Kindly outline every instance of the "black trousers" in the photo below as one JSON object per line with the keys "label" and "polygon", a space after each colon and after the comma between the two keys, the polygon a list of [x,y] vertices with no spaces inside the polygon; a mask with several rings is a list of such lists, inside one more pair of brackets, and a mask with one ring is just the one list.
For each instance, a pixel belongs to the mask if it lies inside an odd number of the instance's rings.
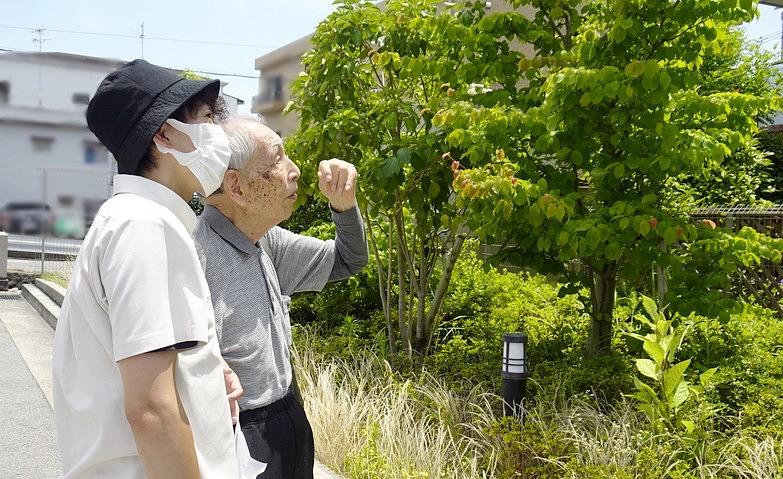
{"label": "black trousers", "polygon": [[303,407],[296,399],[293,388],[285,397],[269,405],[259,408],[240,412],[239,422],[241,426],[251,455],[254,459],[267,463],[267,469],[256,479],[313,479],[314,453],[314,446],[312,430]]}

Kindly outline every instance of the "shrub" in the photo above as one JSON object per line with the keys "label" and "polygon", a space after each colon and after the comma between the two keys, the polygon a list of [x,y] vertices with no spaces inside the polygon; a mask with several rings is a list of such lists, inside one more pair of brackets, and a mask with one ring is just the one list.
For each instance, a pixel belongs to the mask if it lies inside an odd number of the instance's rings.
{"label": "shrub", "polygon": [[434,354],[427,360],[427,364],[453,383],[468,380],[472,383],[486,382],[496,391],[499,387],[503,332],[523,332],[528,335],[529,357],[533,378],[542,388],[565,387],[571,395],[597,388],[602,395],[615,398],[632,383],[627,375],[627,361],[617,353],[594,359],[585,359],[582,354],[586,342],[589,319],[584,310],[583,297],[579,295],[558,296],[559,285],[539,274],[517,273],[487,268],[474,251],[464,253],[456,267],[451,289],[443,308],[443,319],[437,334],[437,342]]}

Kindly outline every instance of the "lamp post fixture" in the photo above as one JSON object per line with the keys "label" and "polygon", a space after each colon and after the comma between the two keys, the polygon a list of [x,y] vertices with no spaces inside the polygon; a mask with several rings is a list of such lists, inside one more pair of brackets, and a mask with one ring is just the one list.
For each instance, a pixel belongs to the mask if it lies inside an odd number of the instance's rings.
{"label": "lamp post fixture", "polygon": [[527,335],[519,333],[507,333],[503,335],[502,390],[502,396],[504,403],[504,416],[522,415],[522,402],[526,392],[526,383],[530,375],[527,354]]}

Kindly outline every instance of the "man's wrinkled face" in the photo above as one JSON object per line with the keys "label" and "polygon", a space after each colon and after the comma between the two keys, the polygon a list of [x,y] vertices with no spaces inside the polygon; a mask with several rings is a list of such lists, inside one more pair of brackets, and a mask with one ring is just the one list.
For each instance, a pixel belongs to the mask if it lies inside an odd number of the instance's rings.
{"label": "man's wrinkled face", "polygon": [[267,127],[259,124],[254,133],[258,143],[255,154],[246,167],[246,171],[242,172],[246,183],[243,188],[246,192],[249,209],[248,213],[274,219],[276,223],[282,222],[292,214],[297,196],[297,182],[300,172],[297,166],[289,159],[284,150],[282,140],[276,133]]}

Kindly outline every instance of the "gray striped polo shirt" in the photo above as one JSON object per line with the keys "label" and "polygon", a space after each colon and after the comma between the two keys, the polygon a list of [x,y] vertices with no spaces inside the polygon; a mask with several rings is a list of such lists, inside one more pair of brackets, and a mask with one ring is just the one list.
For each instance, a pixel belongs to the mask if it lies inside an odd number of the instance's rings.
{"label": "gray striped polo shirt", "polygon": [[238,403],[242,411],[270,404],[284,397],[290,386],[292,377],[289,350],[291,343],[291,331],[288,307],[292,293],[306,291],[320,291],[328,281],[344,279],[357,272],[367,264],[368,255],[363,223],[357,208],[341,213],[331,211],[336,227],[336,239],[325,241],[293,233],[280,227],[273,227],[258,244],[254,244],[227,218],[216,207],[206,206],[194,233],[196,249],[206,276],[214,307],[216,332],[223,357],[240,378],[244,392]]}

